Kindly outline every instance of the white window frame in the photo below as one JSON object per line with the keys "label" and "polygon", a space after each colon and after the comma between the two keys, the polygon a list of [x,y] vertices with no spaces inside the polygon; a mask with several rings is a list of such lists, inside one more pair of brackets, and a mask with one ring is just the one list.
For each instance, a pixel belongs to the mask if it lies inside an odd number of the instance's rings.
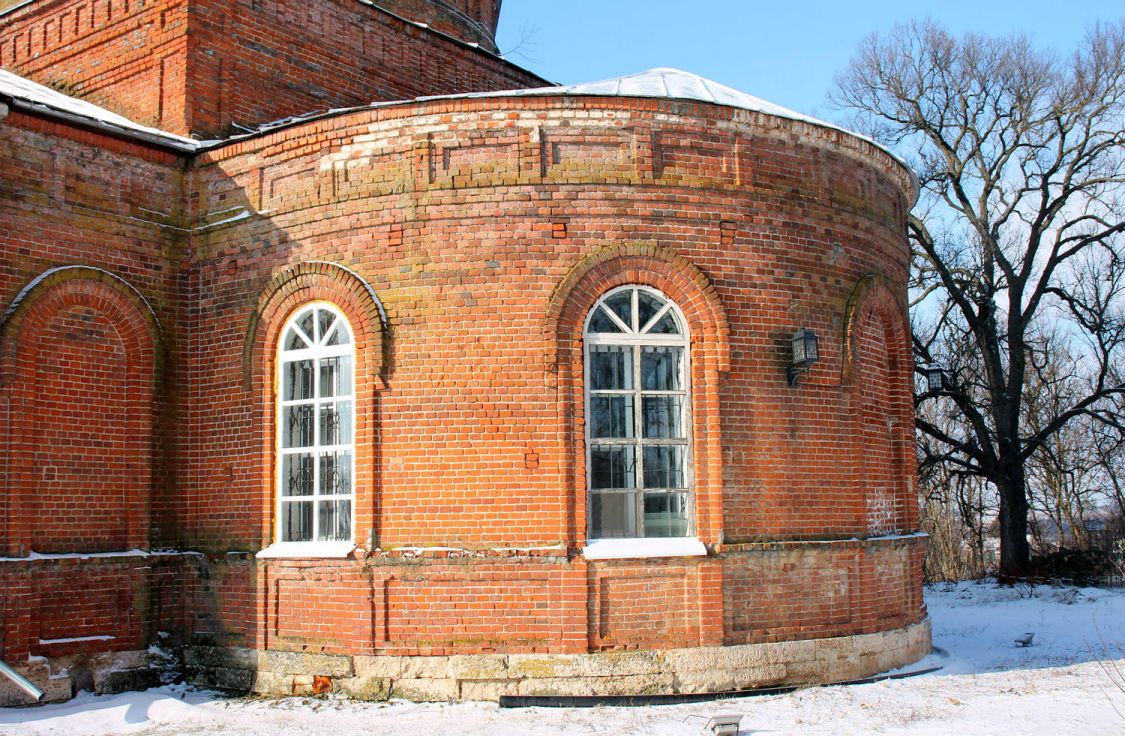
{"label": "white window frame", "polygon": [[[599,539],[588,537],[584,554],[588,559],[704,555],[706,547],[696,538],[696,495],[693,468],[692,410],[690,336],[685,316],[672,299],[657,289],[641,284],[628,284],[613,289],[602,295],[588,311],[583,326],[583,387],[585,414],[586,496],[587,501],[586,530],[588,536],[593,528],[593,495],[608,491],[592,489],[592,449],[594,444],[621,444],[635,446],[635,488],[607,493],[633,493],[635,500],[631,510],[637,536]],[[634,436],[628,442],[591,437],[591,398],[602,392],[592,390],[589,384],[591,347],[598,345],[633,346],[633,404]],[[688,514],[688,535],[681,537],[644,537],[644,447],[650,445],[684,446],[684,492],[687,496]],[[644,439],[640,421],[644,395],[674,395],[683,393],[683,420],[685,441],[677,442]],[[679,347],[683,349],[680,380],[682,392],[647,391],[642,388],[641,361],[643,348],[650,346]],[[591,333],[589,329],[591,321],[606,301],[625,291],[630,291],[632,324],[626,325],[612,309],[607,307],[604,311],[623,331],[619,333]],[[640,325],[639,294],[645,291],[666,303],[644,325]],[[644,332],[657,324],[670,312],[679,330],[678,334],[656,334]],[[612,391],[607,394],[621,395],[622,391]]]}
{"label": "white window frame", "polygon": [[[274,531],[274,543],[258,553],[257,557],[345,557],[355,548],[355,495],[357,466],[355,449],[356,413],[356,350],[354,333],[347,318],[338,307],[328,302],[315,301],[304,304],[287,319],[280,333],[276,351],[274,386],[275,406]],[[349,443],[321,445],[320,408],[328,400],[335,402],[351,400]],[[349,494],[323,494],[320,487],[321,455],[326,452],[350,452]],[[312,453],[313,491],[311,496],[285,497],[283,491],[285,458],[289,455]],[[312,419],[313,442],[308,447],[284,448],[284,419],[286,409],[299,405],[313,406]],[[348,501],[350,539],[342,541],[319,538],[321,501]],[[301,360],[312,360],[313,385],[312,398],[287,400],[283,396],[283,371],[286,364]],[[320,360],[349,356],[351,395],[340,395],[322,396]],[[283,507],[286,503],[309,503],[312,507],[312,539],[305,541],[284,540]],[[337,330],[344,329],[348,339],[346,344],[326,345],[324,340],[332,334],[332,326]],[[285,347],[289,335],[294,329],[311,347],[291,349]],[[329,312],[334,318],[326,335],[321,335],[316,312]],[[298,324],[309,312],[313,312],[314,336],[306,335]]]}

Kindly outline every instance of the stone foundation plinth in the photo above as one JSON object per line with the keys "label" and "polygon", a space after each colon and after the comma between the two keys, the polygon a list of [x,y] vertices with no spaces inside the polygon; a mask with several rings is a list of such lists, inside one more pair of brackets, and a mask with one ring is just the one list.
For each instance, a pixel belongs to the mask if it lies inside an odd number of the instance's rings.
{"label": "stone foundation plinth", "polygon": [[[47,658],[38,656],[21,663],[8,663],[44,691],[41,703],[65,701],[82,689],[100,694],[109,694],[154,687],[170,680],[164,675],[176,669],[175,657],[159,650],[151,650],[112,652],[90,655],[72,655]],[[28,705],[32,703],[31,697],[6,678],[0,676],[0,707]]]}
{"label": "stone foundation plinth", "polygon": [[664,694],[717,692],[785,684],[815,684],[861,678],[913,663],[930,653],[932,629],[928,618],[919,624],[877,633],[797,641],[646,651],[626,651],[580,654],[491,654],[436,656],[349,656],[202,647],[189,647],[184,654],[189,680],[200,685],[280,696],[332,692],[367,700],[402,698],[420,701],[481,700],[496,701],[501,695],[557,695],[562,696]]}

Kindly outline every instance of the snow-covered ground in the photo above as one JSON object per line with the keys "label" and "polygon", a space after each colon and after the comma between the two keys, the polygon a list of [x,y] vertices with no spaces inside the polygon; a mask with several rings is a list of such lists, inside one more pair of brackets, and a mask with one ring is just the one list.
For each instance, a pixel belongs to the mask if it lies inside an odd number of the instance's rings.
{"label": "snow-covered ground", "polygon": [[[810,688],[786,695],[746,698],[684,705],[637,708],[549,709],[499,709],[495,704],[368,704],[304,698],[269,700],[223,697],[175,686],[103,698],[85,694],[66,704],[20,709],[0,709],[0,734],[55,734],[71,736],[114,734],[211,734],[284,736],[375,734],[382,736],[439,736],[620,735],[667,736],[702,733],[706,719],[715,714],[742,714],[740,734],[834,734],[906,733],[917,734],[1125,734],[1125,590],[1036,587],[999,588],[991,584],[967,583],[927,588],[926,598],[934,627],[935,653],[911,669],[937,665],[944,669],[929,675],[865,685]],[[1032,646],[1022,649],[1013,640],[1034,631]]]}

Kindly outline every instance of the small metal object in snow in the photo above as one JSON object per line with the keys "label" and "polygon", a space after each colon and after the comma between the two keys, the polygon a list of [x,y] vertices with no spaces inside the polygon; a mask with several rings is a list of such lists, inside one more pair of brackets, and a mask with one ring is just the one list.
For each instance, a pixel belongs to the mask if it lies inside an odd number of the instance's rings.
{"label": "small metal object in snow", "polygon": [[742,716],[739,714],[725,714],[713,716],[708,722],[705,727],[713,734],[720,736],[737,736],[739,730],[739,726]]}
{"label": "small metal object in snow", "polygon": [[1034,632],[1027,632],[1021,637],[1015,639],[1015,644],[1020,647],[1027,647],[1031,645],[1034,637]]}

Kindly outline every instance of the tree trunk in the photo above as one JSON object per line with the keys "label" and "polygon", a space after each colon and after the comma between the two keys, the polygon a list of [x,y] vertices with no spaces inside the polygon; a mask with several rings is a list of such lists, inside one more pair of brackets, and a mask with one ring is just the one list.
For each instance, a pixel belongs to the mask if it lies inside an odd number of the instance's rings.
{"label": "tree trunk", "polygon": [[999,496],[1000,552],[1000,575],[1006,577],[1022,577],[1027,574],[1030,561],[1030,550],[1027,539],[1028,519],[1029,506],[1026,493],[1026,479],[1023,464],[1017,461],[1002,464],[1000,476],[995,479]]}

